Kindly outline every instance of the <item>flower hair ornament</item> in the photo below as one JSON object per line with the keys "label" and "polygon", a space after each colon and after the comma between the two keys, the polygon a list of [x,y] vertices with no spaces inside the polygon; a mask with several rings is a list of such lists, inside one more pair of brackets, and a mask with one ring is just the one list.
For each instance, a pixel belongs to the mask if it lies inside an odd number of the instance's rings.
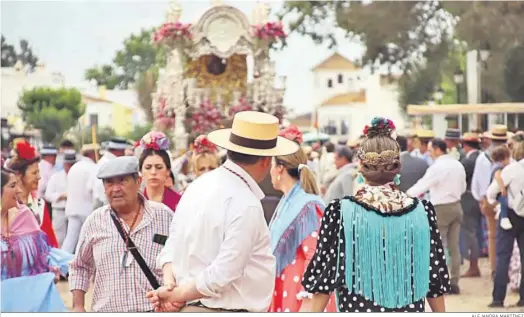
{"label": "flower hair ornament", "polygon": [[13,159],[20,159],[28,161],[30,161],[36,158],[37,158],[37,156],[36,149],[29,143],[26,140],[22,139],[23,140],[15,141],[15,142],[12,153]]}
{"label": "flower hair ornament", "polygon": [[[399,159],[400,154],[399,151],[389,150],[385,150],[379,153],[373,152],[366,152],[365,154],[361,146],[357,155],[359,159],[363,163],[376,166],[384,165],[388,165],[396,163]],[[380,117],[376,117],[371,121],[371,125],[366,125],[363,131],[364,135],[369,139],[382,135],[383,136],[388,136],[395,140],[396,138],[395,125],[392,120],[386,118]]]}
{"label": "flower hair ornament", "polygon": [[288,127],[283,129],[279,132],[279,136],[283,137],[287,139],[295,142],[299,144],[299,145],[303,143],[303,135],[300,131],[296,125],[291,125]]}
{"label": "flower hair ornament", "polygon": [[148,149],[152,149],[158,151],[169,151],[170,142],[166,135],[162,132],[152,131],[143,136],[138,144],[143,150]]}
{"label": "flower hair ornament", "polygon": [[194,154],[211,153],[213,153],[212,154],[217,152],[217,148],[214,144],[210,142],[206,135],[199,135],[195,140],[193,146],[193,150]]}

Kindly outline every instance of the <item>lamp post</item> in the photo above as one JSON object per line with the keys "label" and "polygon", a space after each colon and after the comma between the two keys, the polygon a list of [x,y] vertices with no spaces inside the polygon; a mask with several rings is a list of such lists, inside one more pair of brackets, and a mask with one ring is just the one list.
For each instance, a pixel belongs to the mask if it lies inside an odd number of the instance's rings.
{"label": "lamp post", "polygon": [[464,74],[459,67],[457,69],[454,74],[454,82],[456,85],[456,99],[458,104],[462,103],[461,102],[460,97],[460,84],[461,86],[464,82]]}
{"label": "lamp post", "polygon": [[[482,90],[482,83],[481,85],[482,77],[482,72],[486,67],[486,63],[490,55],[490,44],[487,42],[485,42],[478,51],[479,59],[477,64],[478,84],[478,90],[477,94],[479,102],[481,105],[484,101]],[[477,116],[477,128],[481,129],[482,125],[480,113]],[[489,113],[487,116],[489,117]],[[489,129],[489,125],[487,128]],[[488,122],[489,124],[489,119]]]}
{"label": "lamp post", "polygon": [[444,96],[444,92],[442,88],[440,88],[434,92],[433,96],[435,100],[436,100],[438,104],[441,104],[441,102]]}

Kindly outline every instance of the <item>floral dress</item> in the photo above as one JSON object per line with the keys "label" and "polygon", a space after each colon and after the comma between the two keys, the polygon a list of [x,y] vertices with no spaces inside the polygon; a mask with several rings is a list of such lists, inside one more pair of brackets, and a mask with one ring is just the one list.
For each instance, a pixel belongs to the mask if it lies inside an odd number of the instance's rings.
{"label": "floral dress", "polygon": [[[338,296],[338,311],[343,312],[423,312],[425,307],[425,299],[415,300],[406,306],[394,308],[388,308],[381,306],[369,298],[353,292],[346,285],[345,253],[336,250],[344,250],[347,243],[355,243],[355,241],[346,241],[343,222],[341,218],[341,200],[334,200],[325,210],[321,225],[319,240],[315,254],[304,275],[302,284],[307,292],[314,293],[330,294],[336,292]],[[374,187],[366,185],[353,197],[346,197],[342,200],[350,200],[364,208],[369,212],[377,213],[387,217],[390,213],[405,214],[411,212],[417,207],[419,199],[409,197],[391,185]],[[448,291],[450,286],[449,275],[446,264],[445,255],[437,225],[436,216],[433,206],[428,201],[421,201],[425,210],[430,230],[430,256],[427,274],[429,288],[426,297],[439,297]]]}

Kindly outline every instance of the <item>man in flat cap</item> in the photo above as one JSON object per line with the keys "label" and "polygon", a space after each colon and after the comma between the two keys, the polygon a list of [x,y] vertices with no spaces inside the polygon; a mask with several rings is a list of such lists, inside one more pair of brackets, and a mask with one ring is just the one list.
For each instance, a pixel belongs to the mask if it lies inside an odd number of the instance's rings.
{"label": "man in flat cap", "polygon": [[97,178],[97,172],[100,167],[106,162],[126,155],[126,150],[129,146],[128,141],[123,138],[115,137],[106,143],[103,155],[97,164],[97,168],[96,172],[92,175],[91,179],[91,183],[94,201],[93,204],[94,209],[98,208],[103,205],[107,203],[107,198],[104,193],[104,187],[101,180]]}
{"label": "man in flat cap", "polygon": [[139,174],[139,162],[135,156],[125,156],[112,159],[101,165],[96,175],[103,183],[104,191],[110,203],[97,209],[87,218],[82,228],[76,254],[70,265],[69,282],[73,297],[73,310],[77,312],[85,312],[85,294],[88,290],[91,279],[93,279],[94,287],[92,306],[93,312],[148,312],[154,309],[145,296],[146,292],[158,287],[161,281],[161,270],[155,268],[155,262],[167,237],[173,213],[168,207],[163,204],[147,200],[140,192],[141,178]]}
{"label": "man in flat cap", "polygon": [[65,208],[65,214],[67,218],[67,232],[61,248],[72,254],[75,252],[80,230],[85,220],[93,212],[93,194],[90,184],[92,174],[96,172],[96,165],[95,161],[99,150],[99,144],[87,144],[82,147],[81,152],[82,156],[77,163],[73,165],[67,174],[67,198]]}

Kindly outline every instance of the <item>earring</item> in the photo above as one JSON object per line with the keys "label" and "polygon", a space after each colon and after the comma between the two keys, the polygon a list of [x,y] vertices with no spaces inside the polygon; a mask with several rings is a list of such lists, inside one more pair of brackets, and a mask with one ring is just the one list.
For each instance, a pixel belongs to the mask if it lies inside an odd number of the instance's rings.
{"label": "earring", "polygon": [[365,182],[365,181],[361,173],[358,173],[357,176],[357,184],[364,184]]}
{"label": "earring", "polygon": [[400,179],[401,175],[400,174],[396,174],[393,181],[395,185],[399,186],[400,184]]}
{"label": "earring", "polygon": [[281,180],[281,176],[280,173],[277,177],[277,181],[280,181]]}

